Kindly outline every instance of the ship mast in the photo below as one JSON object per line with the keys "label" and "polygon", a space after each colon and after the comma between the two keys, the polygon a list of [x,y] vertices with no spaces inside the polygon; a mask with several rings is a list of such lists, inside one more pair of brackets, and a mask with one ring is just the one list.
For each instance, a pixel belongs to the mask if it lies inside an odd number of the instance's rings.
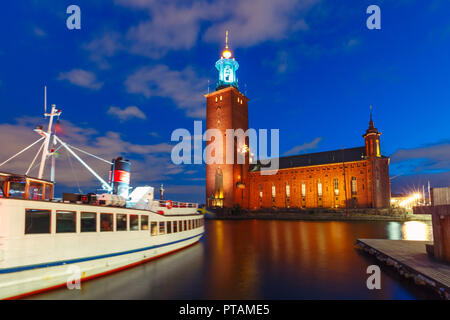
{"label": "ship mast", "polygon": [[[44,171],[46,159],[49,154],[48,148],[49,146],[52,135],[52,129],[53,121],[55,116],[59,116],[61,114],[61,110],[57,110],[55,105],[53,103],[52,108],[50,113],[44,113],[45,117],[49,116],[50,117],[48,126],[47,133],[45,136],[44,146],[43,149],[41,159],[38,176],[39,179],[42,179]],[[52,181],[54,182],[54,161],[52,158],[51,180]],[[52,152],[52,157],[54,157],[53,153]],[[46,94],[46,89],[45,91],[45,96]]]}
{"label": "ship mast", "polygon": [[[55,179],[55,150],[54,146],[58,143],[63,147],[74,157],[96,178],[101,182],[102,188],[108,192],[112,192],[113,190],[112,186],[103,179],[78,156],[72,149],[72,148],[83,153],[110,164],[113,163],[75,147],[69,145],[63,141],[53,132],[52,133],[54,117],[59,117],[63,111],[57,108],[53,103],[51,112],[47,114],[47,91],[45,86],[44,111],[45,117],[49,117],[49,123],[46,133],[41,126],[37,126],[34,130],[42,137],[0,164],[0,167],[15,158],[41,141],[44,140],[26,172],[26,176],[33,167],[34,162],[36,161],[42,149],[41,159],[38,176],[38,180],[43,178],[46,159],[48,156],[52,156],[51,163],[51,167],[50,178],[53,183]],[[51,142],[51,152],[48,150]]]}

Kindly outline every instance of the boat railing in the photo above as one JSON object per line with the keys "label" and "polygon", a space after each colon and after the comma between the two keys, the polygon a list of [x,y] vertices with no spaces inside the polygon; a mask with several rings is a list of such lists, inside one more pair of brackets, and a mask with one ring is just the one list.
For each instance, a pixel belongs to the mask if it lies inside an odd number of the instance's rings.
{"label": "boat railing", "polygon": [[182,202],[167,200],[158,200],[159,204],[159,207],[163,207],[180,208],[198,208],[198,204],[196,203],[190,203]]}

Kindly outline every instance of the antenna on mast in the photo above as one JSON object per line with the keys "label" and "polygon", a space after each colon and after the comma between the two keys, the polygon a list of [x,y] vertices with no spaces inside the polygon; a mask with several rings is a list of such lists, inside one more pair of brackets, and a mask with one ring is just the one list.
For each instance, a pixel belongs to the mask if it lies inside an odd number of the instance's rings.
{"label": "antenna on mast", "polygon": [[47,112],[47,88],[48,87],[44,86],[44,116]]}

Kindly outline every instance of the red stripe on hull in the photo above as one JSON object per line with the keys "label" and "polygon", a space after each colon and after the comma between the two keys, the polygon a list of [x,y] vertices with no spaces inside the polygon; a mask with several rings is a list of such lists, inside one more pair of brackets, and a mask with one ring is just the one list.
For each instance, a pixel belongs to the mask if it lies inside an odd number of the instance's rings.
{"label": "red stripe on hull", "polygon": [[[103,276],[124,270],[138,265],[161,257],[181,250],[190,247],[198,242],[198,240],[191,244],[156,256],[146,259],[138,261],[134,263],[117,268],[80,279],[80,282],[82,282],[97,278]],[[52,290],[57,289],[63,287],[67,285],[67,283],[61,284],[45,288],[22,294],[15,296],[3,299],[4,300],[11,300],[20,299],[29,296]]]}

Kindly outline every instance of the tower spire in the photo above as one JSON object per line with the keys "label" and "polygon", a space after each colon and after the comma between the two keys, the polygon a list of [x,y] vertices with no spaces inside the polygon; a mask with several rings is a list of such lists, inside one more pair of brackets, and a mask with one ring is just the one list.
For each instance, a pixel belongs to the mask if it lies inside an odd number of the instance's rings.
{"label": "tower spire", "polygon": [[225,45],[225,49],[228,49],[228,30],[226,30],[226,34]]}
{"label": "tower spire", "polygon": [[220,59],[216,62],[215,66],[219,72],[219,81],[217,85],[216,89],[220,89],[225,87],[232,86],[238,88],[238,82],[236,72],[239,67],[238,63],[233,57],[228,45],[228,30],[226,30],[225,39],[225,48],[222,52]]}

